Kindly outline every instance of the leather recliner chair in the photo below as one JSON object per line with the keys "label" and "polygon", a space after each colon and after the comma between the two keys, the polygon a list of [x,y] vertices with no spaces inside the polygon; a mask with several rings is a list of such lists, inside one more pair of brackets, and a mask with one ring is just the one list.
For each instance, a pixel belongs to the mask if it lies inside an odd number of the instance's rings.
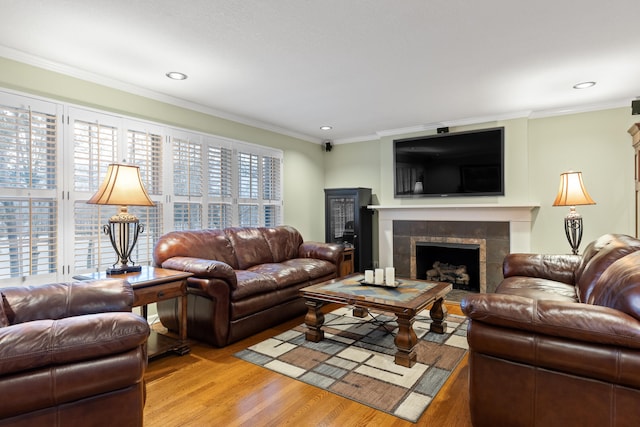
{"label": "leather recliner chair", "polygon": [[469,345],[469,394],[471,419],[474,427],[513,426],[540,427],[569,426],[628,427],[640,425],[640,239],[620,234],[606,234],[587,245],[582,256],[555,254],[508,254],[503,263],[504,279],[493,293],[466,295],[460,306],[469,319],[467,338]]}
{"label": "leather recliner chair", "polygon": [[143,376],[147,365],[146,343],[149,333],[149,326],[143,318],[131,312],[134,298],[130,284],[123,280],[107,279],[93,281],[0,288],[2,299],[0,313],[0,426],[142,426],[145,391]]}

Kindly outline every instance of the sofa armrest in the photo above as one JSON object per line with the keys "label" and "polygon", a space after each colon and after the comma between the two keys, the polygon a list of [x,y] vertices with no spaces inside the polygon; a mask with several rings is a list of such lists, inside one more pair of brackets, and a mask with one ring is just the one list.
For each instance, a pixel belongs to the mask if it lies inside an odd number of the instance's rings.
{"label": "sofa armrest", "polygon": [[133,313],[122,312],[83,315],[54,320],[49,319],[32,321],[0,328],[0,375],[7,375],[46,366],[67,364],[85,360],[96,359],[108,355],[122,353],[142,345],[146,342],[150,329],[145,319]]}
{"label": "sofa armrest", "polygon": [[505,278],[515,276],[520,276],[541,278],[560,282],[571,285],[575,285],[574,273],[581,261],[581,257],[577,255],[555,255],[537,254],[513,253],[506,256],[503,263],[503,275]]}
{"label": "sofa armrest", "polygon": [[303,242],[299,248],[298,256],[301,258],[312,258],[325,260],[331,262],[337,266],[340,264],[344,250],[344,246],[340,244],[316,242]]}
{"label": "sofa armrest", "polygon": [[56,283],[41,285],[11,287],[0,289],[15,316],[12,324],[45,319],[59,319],[71,316],[109,312],[118,312],[122,311],[131,312],[134,300],[133,289],[129,283],[120,279],[100,279],[66,283]]}
{"label": "sofa armrest", "polygon": [[640,321],[620,311],[606,307],[588,304],[549,300],[538,300],[509,294],[478,294],[464,297],[461,303],[462,311],[473,321],[478,321],[499,327],[525,331],[559,338],[598,344],[640,349]]}
{"label": "sofa armrest", "polygon": [[173,257],[166,260],[162,263],[162,267],[169,269],[189,272],[193,273],[195,277],[206,279],[219,279],[229,283],[232,289],[237,288],[237,278],[235,272],[231,266],[221,261],[189,257]]}

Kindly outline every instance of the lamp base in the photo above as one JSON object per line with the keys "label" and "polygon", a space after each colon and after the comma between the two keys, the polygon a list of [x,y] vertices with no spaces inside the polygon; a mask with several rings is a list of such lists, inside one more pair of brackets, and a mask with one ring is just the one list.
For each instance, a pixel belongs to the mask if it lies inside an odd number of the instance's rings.
{"label": "lamp base", "polygon": [[106,272],[107,275],[117,275],[124,274],[132,272],[140,272],[143,268],[139,265],[136,265],[132,266],[126,266],[112,267],[107,269]]}
{"label": "lamp base", "polygon": [[583,225],[582,218],[574,210],[573,214],[568,215],[565,219],[565,233],[568,241],[572,249],[572,254],[577,255],[578,251],[582,238]]}

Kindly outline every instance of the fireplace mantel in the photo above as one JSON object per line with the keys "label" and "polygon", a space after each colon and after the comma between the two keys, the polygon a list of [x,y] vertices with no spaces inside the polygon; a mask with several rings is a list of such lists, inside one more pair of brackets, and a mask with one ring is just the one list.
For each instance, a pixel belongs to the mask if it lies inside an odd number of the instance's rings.
{"label": "fireplace mantel", "polygon": [[393,266],[393,221],[485,221],[510,222],[510,252],[530,252],[532,213],[541,205],[530,203],[508,205],[494,204],[448,204],[426,205],[369,205],[368,209],[378,211],[378,218],[379,262],[381,266]]}

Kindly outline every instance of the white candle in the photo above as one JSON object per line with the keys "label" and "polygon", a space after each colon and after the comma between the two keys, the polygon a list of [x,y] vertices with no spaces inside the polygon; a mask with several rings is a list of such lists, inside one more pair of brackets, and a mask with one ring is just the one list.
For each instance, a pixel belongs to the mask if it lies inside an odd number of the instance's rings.
{"label": "white candle", "polygon": [[375,270],[375,284],[383,284],[384,282],[384,271],[382,268],[378,268],[376,269]]}
{"label": "white candle", "polygon": [[365,283],[374,283],[374,274],[373,270],[365,270],[364,279]]}
{"label": "white candle", "polygon": [[385,282],[387,286],[395,286],[395,268],[393,267],[386,267],[385,270]]}

